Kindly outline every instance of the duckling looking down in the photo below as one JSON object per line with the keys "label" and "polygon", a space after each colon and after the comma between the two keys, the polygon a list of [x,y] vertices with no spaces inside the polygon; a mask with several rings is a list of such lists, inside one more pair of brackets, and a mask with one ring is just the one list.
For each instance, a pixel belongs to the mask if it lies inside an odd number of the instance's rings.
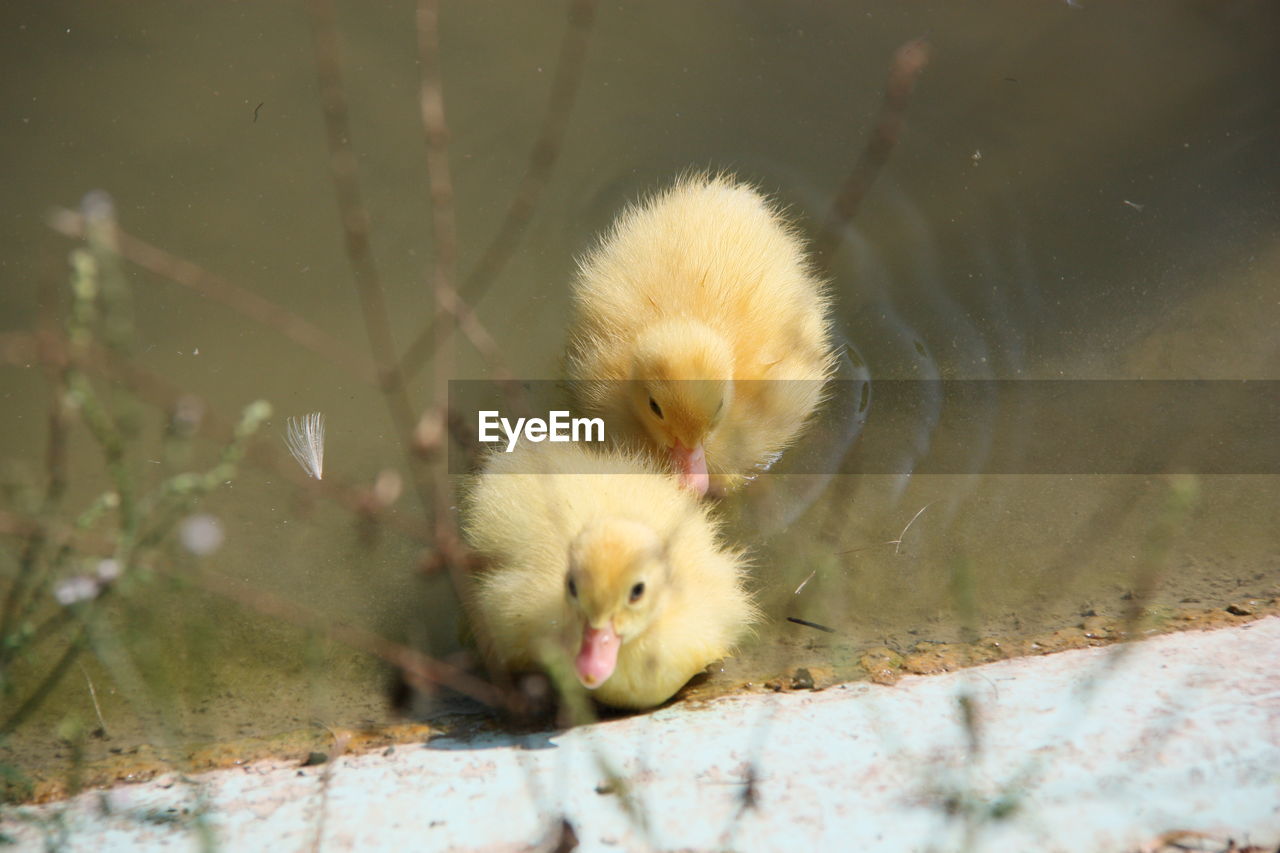
{"label": "duckling looking down", "polygon": [[796,438],[819,403],[837,364],[829,327],[829,298],[810,267],[800,236],[756,190],[727,176],[694,175],[622,213],[599,245],[582,260],[574,286],[574,309],[566,369],[583,408],[604,418],[610,440],[648,443],[667,455],[685,486],[702,495],[713,481],[720,491],[740,486],[752,470],[766,466]]}
{"label": "duckling looking down", "polygon": [[512,452],[490,455],[464,501],[464,533],[488,565],[476,578],[468,604],[482,649],[492,662],[512,672],[570,660],[578,679],[599,702],[621,708],[640,709],[660,705],[709,663],[725,657],[758,615],[743,585],[745,568],[742,554],[719,544],[717,524],[694,496],[645,457],[615,449],[593,454],[576,445],[525,445]]}

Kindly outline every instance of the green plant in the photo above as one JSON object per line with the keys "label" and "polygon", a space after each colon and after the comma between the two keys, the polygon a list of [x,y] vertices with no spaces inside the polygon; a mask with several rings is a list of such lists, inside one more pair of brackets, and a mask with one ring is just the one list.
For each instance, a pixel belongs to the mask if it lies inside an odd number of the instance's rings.
{"label": "green plant", "polygon": [[[3,530],[20,541],[0,612],[0,694],[6,702],[0,721],[0,743],[37,713],[86,652],[98,658],[119,682],[140,686],[125,649],[104,617],[114,597],[127,596],[151,579],[154,558],[181,519],[206,495],[232,481],[254,435],[271,414],[270,404],[258,400],[244,408],[232,438],[208,469],[169,474],[149,483],[140,470],[139,404],[125,386],[91,378],[90,369],[115,356],[127,356],[132,342],[132,298],[115,249],[116,226],[109,199],[94,193],[85,203],[85,245],[71,252],[70,300],[64,333],[56,342],[48,368],[52,397],[44,491],[29,513],[0,512]],[[78,425],[83,426],[100,452],[109,487],[79,507],[70,505],[69,432]],[[61,739],[70,746],[74,761],[68,788],[76,790],[87,723],[71,711],[58,726]],[[166,458],[183,459],[193,429],[175,419],[166,434]],[[20,799],[31,792],[20,767],[0,766],[6,799]],[[13,675],[16,663],[37,660],[50,663],[37,669],[35,684],[23,684]],[[138,690],[138,700],[145,701],[146,689]]]}

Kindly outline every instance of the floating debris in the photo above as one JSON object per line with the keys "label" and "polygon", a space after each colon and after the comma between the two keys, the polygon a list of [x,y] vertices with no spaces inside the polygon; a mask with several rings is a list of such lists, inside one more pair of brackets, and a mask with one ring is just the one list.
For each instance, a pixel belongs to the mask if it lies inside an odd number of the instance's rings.
{"label": "floating debris", "polygon": [[885,544],[895,544],[895,555],[900,553],[900,548],[903,541],[908,530],[920,516],[932,503],[923,505],[910,520],[904,528],[898,538],[890,543]]}
{"label": "floating debris", "polygon": [[836,633],[835,629],[816,623],[795,617],[787,617],[787,621],[828,633]]}
{"label": "floating debris", "polygon": [[318,480],[322,479],[324,450],[324,434],[325,426],[323,414],[316,412],[304,416],[300,419],[291,418],[287,419],[287,433],[286,442],[291,453],[300,466],[311,476]]}

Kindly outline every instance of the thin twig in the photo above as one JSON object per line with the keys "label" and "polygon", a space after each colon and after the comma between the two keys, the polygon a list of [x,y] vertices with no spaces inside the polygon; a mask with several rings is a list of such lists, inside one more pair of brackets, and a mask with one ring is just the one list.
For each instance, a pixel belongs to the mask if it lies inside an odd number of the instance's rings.
{"label": "thin twig", "polygon": [[897,538],[878,543],[871,544],[836,552],[837,555],[845,555],[872,549],[891,545],[895,546],[895,555],[900,555],[900,547],[904,540],[907,532],[912,525],[920,516],[932,503],[932,502],[921,507],[909,521]]}
{"label": "thin twig", "polygon": [[342,73],[335,10],[332,0],[310,0],[309,5],[315,43],[316,60],[329,154],[330,175],[335,191],[348,261],[352,269],[369,343],[374,355],[380,385],[386,394],[398,427],[407,434],[413,424],[412,408],[409,404],[402,376],[396,367],[397,361],[383,285],[372,253],[369,216],[359,184]]}
{"label": "thin twig", "polygon": [[[89,252],[78,250],[72,255],[74,299],[67,326],[68,345],[63,358],[45,363],[46,372],[53,387],[49,420],[49,443],[46,456],[48,480],[41,516],[52,517],[67,488],[67,442],[73,407],[101,446],[109,472],[116,483],[122,529],[129,532],[133,517],[131,480],[125,465],[123,444],[114,419],[100,403],[90,384],[77,365],[91,336],[97,297],[97,262]],[[19,645],[10,642],[18,614],[28,612],[34,605],[33,599],[23,604],[23,597],[36,578],[41,555],[48,539],[48,530],[42,524],[28,539],[19,562],[18,571],[6,597],[0,619],[0,667],[6,666]],[[50,340],[56,333],[52,315],[44,315],[47,326],[39,337],[43,340]]]}
{"label": "thin twig", "polygon": [[[67,402],[67,387],[65,371],[69,361],[68,356],[61,359],[42,359],[45,373],[51,389],[48,436],[48,446],[46,454],[47,482],[44,512],[52,513],[66,492],[68,481],[68,440],[72,417]],[[48,352],[47,341],[55,339],[62,331],[51,306],[57,302],[57,295],[53,287],[48,286],[41,302],[48,302],[51,307],[42,307],[40,323],[41,355]]]}
{"label": "thin twig", "polygon": [[860,552],[876,548],[899,544],[900,540],[895,539],[873,544],[861,546],[837,552],[835,553],[839,556]]}
{"label": "thin twig", "polygon": [[[453,185],[448,152],[448,130],[445,114],[444,93],[439,58],[439,0],[419,0],[417,11],[418,54],[421,71],[419,104],[426,141],[426,162],[430,192],[434,255],[432,282],[436,315],[446,314],[457,318],[461,302],[453,292],[453,278],[457,265],[458,239]],[[435,403],[443,410],[447,403],[447,381],[452,368],[451,345],[452,323],[437,325],[435,339],[432,344],[435,384]]]}
{"label": "thin twig", "polygon": [[383,388],[394,393],[393,403],[403,428],[411,426],[411,409],[400,396],[404,390],[396,364],[394,338],[391,330],[383,285],[372,253],[369,217],[358,180],[357,165],[351,141],[351,130],[344,83],[334,4],[331,0],[310,0],[309,5],[315,43],[316,61],[329,154],[330,175],[335,190],[348,260],[353,273],[368,337]]}
{"label": "thin twig", "polygon": [[[88,531],[78,525],[74,527],[54,519],[42,520],[0,511],[0,534],[15,534],[29,536],[38,531],[46,545],[56,549],[55,556],[45,562],[44,571],[46,576],[56,573],[73,553],[94,554],[105,557],[114,553],[117,546],[115,539]],[[72,613],[67,607],[61,607],[23,634],[22,643],[0,647],[0,670],[21,649],[34,649],[47,638],[56,634],[72,619]],[[13,618],[16,624],[26,623],[35,613],[41,602],[40,596],[32,595],[14,613]]]}
{"label": "thin twig", "polygon": [[[478,348],[500,360],[497,345],[458,297],[453,282],[457,267],[458,239],[455,199],[448,147],[449,132],[445,112],[444,90],[439,55],[439,3],[435,0],[420,0],[416,12],[418,57],[421,70],[419,93],[420,117],[425,137],[426,163],[431,203],[431,221],[434,258],[430,281],[434,307],[432,316],[443,316],[457,321],[468,315],[473,330],[479,330],[483,338]],[[442,431],[449,423],[448,381],[453,370],[452,345],[453,322],[434,326],[435,336],[429,346],[433,353],[433,398]],[[437,489],[448,490],[444,470],[438,470],[436,479]],[[441,527],[444,511],[437,512],[437,528]],[[440,506],[447,505],[447,495],[442,494],[437,496],[444,499]],[[437,463],[443,469],[443,457],[438,457]]]}
{"label": "thin twig", "polygon": [[[102,348],[90,344],[80,364],[83,370],[123,384],[146,402],[165,410],[172,410],[185,392],[157,374]],[[255,443],[249,450],[248,458],[256,466],[274,475],[288,479],[311,494],[319,494],[336,503],[354,515],[367,515],[367,499],[362,489],[343,483],[332,475],[320,481],[308,481],[308,476],[294,465],[285,463],[277,448],[267,443]],[[63,365],[68,357],[66,338],[57,334],[15,333],[0,333],[0,364],[29,365],[37,360],[55,366]],[[225,444],[231,440],[233,423],[212,408],[206,408],[200,427],[201,433],[216,443]],[[390,515],[382,519],[401,534],[419,541],[424,539],[423,529],[404,516]]]}
{"label": "thin twig", "polygon": [[449,131],[446,118],[443,82],[439,59],[439,0],[420,0],[417,13],[419,62],[421,68],[420,109],[426,141],[426,155],[432,214],[432,224],[435,259],[432,277],[435,310],[421,338],[423,351],[432,354],[435,402],[439,412],[447,419],[447,383],[453,371],[452,344],[453,323],[435,320],[451,320],[486,361],[517,409],[520,393],[514,375],[506,366],[500,347],[456,289],[455,282],[458,254],[458,239],[454,192],[448,148]]}
{"label": "thin twig", "polygon": [[838,193],[820,233],[814,244],[814,254],[824,265],[828,264],[843,239],[844,226],[852,220],[875,179],[888,160],[900,138],[905,124],[905,117],[916,82],[929,60],[930,44],[923,38],[905,43],[895,52],[875,128],[864,150]]}
{"label": "thin twig", "polygon": [[343,78],[334,0],[309,0],[308,6],[313,27],[317,71],[320,87],[329,153],[330,176],[335,189],[347,254],[359,297],[367,335],[379,376],[379,384],[392,417],[415,489],[424,506],[431,507],[435,495],[414,454],[414,431],[418,420],[399,361],[390,323],[384,290],[371,248],[369,217],[359,184]]}
{"label": "thin twig", "polygon": [[506,392],[511,396],[514,388],[518,394],[515,376],[508,367],[496,341],[479,319],[475,312],[468,306],[451,286],[445,286],[437,295],[445,311],[457,320],[460,329],[476,351],[484,358],[494,375],[494,379],[503,384]]}
{"label": "thin twig", "polygon": [[46,673],[44,678],[28,697],[0,726],[0,738],[10,734],[25,721],[28,716],[40,707],[57,686],[84,648],[88,631],[82,626],[79,632],[70,642],[60,658]]}
{"label": "thin twig", "polygon": [[[119,256],[155,275],[192,290],[207,300],[221,304],[252,320],[272,329],[305,348],[350,371],[360,379],[372,385],[378,385],[378,372],[368,358],[298,315],[187,260],[174,255],[122,230],[117,230]],[[69,237],[82,239],[85,235],[85,222],[81,214],[59,208],[50,216],[50,224],[53,229]]]}
{"label": "thin twig", "polygon": [[900,554],[900,547],[908,530],[920,516],[931,504],[931,502],[921,507],[910,520],[904,528],[897,539],[892,541],[895,547],[895,555]]}
{"label": "thin twig", "polygon": [[83,664],[80,664],[80,668],[86,680],[89,692],[101,732],[105,735],[107,732],[107,727],[104,720],[92,681],[88,673]]}
{"label": "thin twig", "polygon": [[787,621],[824,632],[829,633],[836,633],[836,630],[827,626],[797,617],[786,617]]}
{"label": "thin twig", "polygon": [[[454,286],[457,264],[457,234],[453,187],[448,150],[448,129],[439,56],[439,3],[435,0],[420,0],[417,12],[419,62],[421,67],[420,96],[421,118],[425,135],[427,167],[430,190],[435,257],[432,281],[437,317],[446,316],[456,319],[473,345],[489,362],[515,401],[520,394],[511,372],[504,367],[499,348],[475,315],[458,295]],[[448,510],[451,495],[445,456],[436,458],[434,537],[439,559],[437,565],[447,569],[458,596],[466,596],[469,578],[464,569],[467,559],[453,516]],[[448,407],[448,382],[453,369],[451,342],[452,324],[434,325],[436,335],[429,347],[433,353],[434,396],[442,427],[449,428],[452,421]]]}
{"label": "thin twig", "polygon": [[[569,11],[569,21],[562,40],[548,105],[538,137],[530,153],[526,171],[498,230],[474,269],[466,278],[459,291],[460,300],[458,308],[444,307],[463,322],[465,331],[469,306],[478,304],[510,260],[527,227],[561,151],[564,136],[581,81],[595,13],[596,0],[572,0]],[[406,375],[412,376],[426,364],[434,354],[437,328],[447,317],[439,311],[429,321],[407,350],[401,364]],[[491,361],[491,353],[480,350],[482,356]]]}
{"label": "thin twig", "polygon": [[[45,456],[47,477],[40,515],[52,517],[66,492],[68,463],[67,444],[71,418],[68,406],[66,371],[70,359],[65,348],[60,357],[54,359],[49,342],[59,335],[58,325],[52,307],[56,302],[56,293],[45,292],[42,301],[43,309],[40,316],[41,332],[29,339],[28,346],[18,346],[19,339],[16,334],[6,334],[3,338],[0,354],[9,357],[11,349],[25,364],[37,359],[42,366],[51,389],[48,420],[48,442]],[[0,667],[5,667],[18,647],[8,642],[21,614],[30,608],[23,606],[24,597],[34,581],[43,551],[48,541],[48,529],[38,524],[25,534],[26,539],[14,578],[6,594],[0,614]]]}
{"label": "thin twig", "polygon": [[[454,291],[453,280],[457,266],[457,227],[453,185],[448,152],[448,130],[439,57],[439,3],[435,0],[419,0],[416,14],[418,55],[421,71],[419,101],[426,146],[426,163],[430,190],[434,255],[432,287],[436,315],[460,316],[465,307]],[[442,564],[448,571],[456,591],[460,596],[466,593],[467,578],[462,570],[464,560],[453,518],[449,511],[450,497],[446,455],[440,454],[435,459],[434,539]],[[449,421],[448,381],[453,368],[452,339],[453,323],[436,325],[436,337],[433,343],[433,397],[441,426],[447,428]]]}

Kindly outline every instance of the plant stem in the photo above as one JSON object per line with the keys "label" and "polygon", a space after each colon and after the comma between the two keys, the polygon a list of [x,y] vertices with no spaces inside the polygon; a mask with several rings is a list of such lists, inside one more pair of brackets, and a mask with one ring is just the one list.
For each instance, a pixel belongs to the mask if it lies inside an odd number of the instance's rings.
{"label": "plant stem", "polygon": [[7,736],[26,720],[48,697],[57,686],[83,650],[88,630],[83,626],[39,685],[14,713],[0,725],[0,738]]}

